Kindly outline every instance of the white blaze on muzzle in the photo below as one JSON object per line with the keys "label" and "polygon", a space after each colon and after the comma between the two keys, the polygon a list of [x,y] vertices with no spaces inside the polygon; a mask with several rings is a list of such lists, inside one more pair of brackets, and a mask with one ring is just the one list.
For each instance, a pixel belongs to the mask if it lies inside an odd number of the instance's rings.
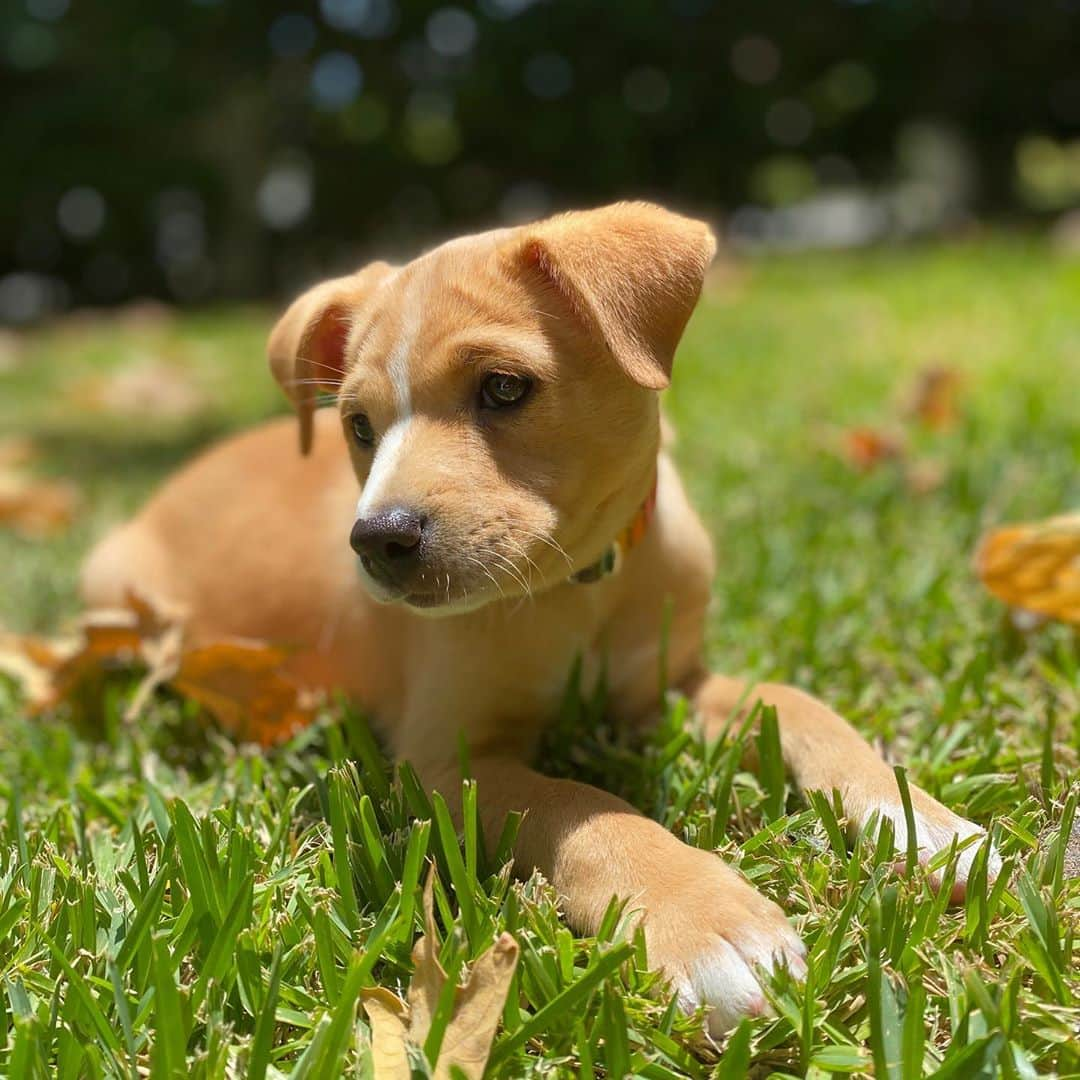
{"label": "white blaze on muzzle", "polygon": [[419,282],[414,282],[410,290],[401,334],[388,360],[388,373],[392,384],[397,410],[397,417],[379,441],[374,459],[357,506],[356,518],[368,515],[378,508],[387,488],[404,454],[412,423],[412,407],[409,374],[409,363],[421,325],[421,307],[415,297]]}

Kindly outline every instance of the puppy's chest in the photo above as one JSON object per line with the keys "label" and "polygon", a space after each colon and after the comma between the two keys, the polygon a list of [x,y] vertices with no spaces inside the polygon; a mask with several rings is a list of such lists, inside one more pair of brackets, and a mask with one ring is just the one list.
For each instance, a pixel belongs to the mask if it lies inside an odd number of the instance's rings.
{"label": "puppy's chest", "polygon": [[430,622],[409,646],[402,671],[404,695],[396,715],[384,716],[401,733],[424,730],[435,741],[462,732],[473,741],[519,734],[526,742],[557,716],[571,676],[579,663],[589,685],[604,666],[600,615],[591,599],[571,598],[554,611],[546,611],[538,603],[476,621],[475,625]]}

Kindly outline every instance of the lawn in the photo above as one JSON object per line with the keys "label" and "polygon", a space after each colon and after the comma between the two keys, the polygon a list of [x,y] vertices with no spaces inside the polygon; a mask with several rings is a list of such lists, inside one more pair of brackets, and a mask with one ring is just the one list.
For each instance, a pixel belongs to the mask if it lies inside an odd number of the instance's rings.
{"label": "lawn", "polygon": [[[808,984],[772,986],[776,1016],[754,1020],[716,1047],[659,992],[638,941],[624,939],[615,910],[598,940],[573,937],[543,880],[513,881],[500,854],[487,858],[468,824],[460,839],[435,804],[383,761],[361,718],[340,707],[274,752],[235,745],[203,723],[194,704],[160,693],[134,726],[120,720],[135,678],[117,677],[51,716],[27,717],[14,683],[0,679],[0,1068],[9,1076],[371,1076],[368,1028],[356,992],[375,983],[405,993],[426,860],[434,860],[444,967],[455,973],[508,929],[522,952],[488,1069],[493,1076],[705,1076],[870,1074],[891,1078],[1080,1075],[1079,879],[1068,833],[1080,788],[1080,645],[1074,631],[1054,623],[1021,633],[973,576],[971,554],[985,527],[1080,508],[1080,262],[1065,262],[1034,241],[986,237],[955,246],[721,266],[688,332],[665,405],[679,432],[676,451],[721,555],[708,648],[715,667],[798,683],[827,699],[946,805],[994,829],[1007,867],[998,885],[949,910],[917,871],[906,878],[872,835],[846,848],[829,798],[807,805],[773,776],[765,782],[739,770],[738,739],[710,747],[680,733],[681,701],[646,743],[629,743],[605,725],[601,694],[572,684],[542,764],[613,788],[694,844],[716,850],[786,909],[811,949]],[[74,480],[84,499],[70,530],[36,542],[0,530],[0,623],[21,631],[52,631],[76,610],[75,569],[88,544],[201,444],[284,407],[261,356],[268,312],[238,309],[178,316],[146,310],[120,318],[75,318],[25,337],[0,357],[0,431],[32,435],[38,472]],[[938,432],[903,421],[904,399],[918,371],[941,364],[961,374],[958,422]],[[188,404],[124,411],[107,391],[116,373],[162,363],[183,371]],[[905,429],[906,453],[861,472],[845,457],[846,431]]]}

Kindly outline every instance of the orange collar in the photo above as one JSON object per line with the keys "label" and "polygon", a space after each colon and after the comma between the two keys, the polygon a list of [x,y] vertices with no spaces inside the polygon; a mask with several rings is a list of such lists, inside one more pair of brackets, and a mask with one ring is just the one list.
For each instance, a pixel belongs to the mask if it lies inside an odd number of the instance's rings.
{"label": "orange collar", "polygon": [[599,560],[570,576],[569,581],[578,584],[587,584],[594,583],[616,572],[619,568],[625,554],[642,540],[654,516],[657,498],[657,479],[655,476],[650,490],[631,520],[616,536]]}

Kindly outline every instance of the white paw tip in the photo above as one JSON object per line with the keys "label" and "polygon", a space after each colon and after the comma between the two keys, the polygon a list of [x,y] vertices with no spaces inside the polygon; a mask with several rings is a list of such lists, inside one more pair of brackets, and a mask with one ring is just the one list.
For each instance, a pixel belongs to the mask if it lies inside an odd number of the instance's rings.
{"label": "white paw tip", "polygon": [[755,969],[770,973],[784,965],[797,980],[806,974],[805,947],[793,930],[774,934],[748,933],[739,938],[737,946],[722,938],[716,938],[712,946],[688,966],[687,976],[677,984],[678,1000],[684,1011],[691,1012],[703,1005],[712,1006],[707,1018],[708,1033],[716,1038],[729,1031],[744,1017],[760,1017],[770,1013],[770,1006],[759,981]]}
{"label": "white paw tip", "polygon": [[[947,817],[941,820],[933,820],[916,811],[914,817],[919,860],[924,865],[941,852],[949,849],[955,840],[962,849],[958,851],[953,898],[962,899],[978,852],[986,836],[983,828],[946,810]],[[893,823],[895,848],[901,852],[906,849],[908,838],[907,822],[901,807],[889,806],[879,807],[879,820],[887,818]],[[992,847],[987,862],[988,879],[994,880],[1001,871],[1002,861],[996,847]],[[940,882],[940,871],[933,874],[933,880]],[[979,838],[971,842],[970,837]]]}

